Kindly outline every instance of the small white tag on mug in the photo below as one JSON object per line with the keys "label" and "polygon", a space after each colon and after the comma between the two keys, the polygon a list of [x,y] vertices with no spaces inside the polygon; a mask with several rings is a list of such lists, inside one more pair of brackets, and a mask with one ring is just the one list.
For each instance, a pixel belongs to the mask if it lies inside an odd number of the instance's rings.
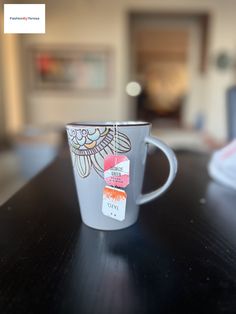
{"label": "small white tag on mug", "polygon": [[122,221],[125,219],[126,203],[127,195],[125,191],[112,187],[106,186],[103,191],[103,198],[102,211],[104,215],[117,220]]}
{"label": "small white tag on mug", "polygon": [[104,178],[107,184],[113,186],[121,187],[125,187],[129,184],[130,178],[130,174],[129,176],[130,170],[130,163],[129,159],[125,156],[121,155],[110,155],[105,157],[104,162]]}

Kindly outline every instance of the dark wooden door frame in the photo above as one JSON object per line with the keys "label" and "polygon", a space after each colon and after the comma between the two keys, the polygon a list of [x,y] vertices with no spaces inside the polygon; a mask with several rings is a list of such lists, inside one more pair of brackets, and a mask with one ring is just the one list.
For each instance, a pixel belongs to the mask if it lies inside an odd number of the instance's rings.
{"label": "dark wooden door frame", "polygon": [[158,19],[158,18],[165,19],[163,18],[170,19],[179,19],[179,20],[188,18],[189,19],[193,18],[198,20],[201,32],[199,50],[200,48],[200,52],[199,69],[200,73],[205,73],[207,70],[208,53],[209,31],[211,16],[209,12],[172,12],[162,11],[150,12],[148,11],[144,12],[136,11],[133,11],[129,12],[129,22],[131,26],[132,20],[133,19],[138,16],[143,17],[141,16],[153,18],[154,17]]}

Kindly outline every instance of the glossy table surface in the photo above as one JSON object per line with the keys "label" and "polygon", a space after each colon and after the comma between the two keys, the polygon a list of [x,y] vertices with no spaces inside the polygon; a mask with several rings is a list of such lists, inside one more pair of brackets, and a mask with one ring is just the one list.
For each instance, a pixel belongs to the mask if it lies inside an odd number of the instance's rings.
{"label": "glossy table surface", "polygon": [[[168,193],[153,202],[141,207],[139,221],[133,226],[121,231],[106,232],[91,229],[81,223],[69,155],[66,150],[57,160],[31,181],[0,208],[0,313],[30,314],[35,313],[79,314],[96,313],[122,314],[165,313],[236,313],[236,193],[215,183],[209,179],[206,168],[209,156],[187,152],[178,152],[179,171],[175,181]],[[168,170],[167,163],[162,156],[154,152],[148,159],[144,187],[144,191],[150,190],[163,182]]]}

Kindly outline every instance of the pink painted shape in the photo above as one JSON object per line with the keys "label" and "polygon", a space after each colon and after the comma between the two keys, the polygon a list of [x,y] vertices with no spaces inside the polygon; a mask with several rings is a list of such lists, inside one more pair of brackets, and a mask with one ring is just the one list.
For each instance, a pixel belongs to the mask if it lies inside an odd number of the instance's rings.
{"label": "pink painted shape", "polygon": [[117,164],[126,160],[128,160],[128,158],[126,156],[122,155],[109,155],[104,158],[104,171],[108,170],[108,169],[112,168],[117,165]]}
{"label": "pink painted shape", "polygon": [[111,176],[105,179],[105,180],[108,185],[120,187],[126,187],[129,183],[129,176],[127,175],[124,175],[120,176]]}

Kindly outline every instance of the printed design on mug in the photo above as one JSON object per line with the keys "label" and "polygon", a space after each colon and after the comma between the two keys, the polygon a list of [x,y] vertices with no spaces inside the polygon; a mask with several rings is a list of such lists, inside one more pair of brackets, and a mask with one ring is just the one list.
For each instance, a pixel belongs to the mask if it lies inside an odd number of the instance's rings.
{"label": "printed design on mug", "polygon": [[90,173],[92,168],[96,171],[101,178],[103,178],[104,166],[104,158],[109,155],[120,153],[124,153],[131,150],[131,144],[130,140],[127,135],[113,128],[103,127],[96,128],[92,127],[90,128],[82,128],[78,129],[76,128],[72,129],[72,128],[67,129],[73,165],[80,176],[80,177],[84,178],[88,177]]}

